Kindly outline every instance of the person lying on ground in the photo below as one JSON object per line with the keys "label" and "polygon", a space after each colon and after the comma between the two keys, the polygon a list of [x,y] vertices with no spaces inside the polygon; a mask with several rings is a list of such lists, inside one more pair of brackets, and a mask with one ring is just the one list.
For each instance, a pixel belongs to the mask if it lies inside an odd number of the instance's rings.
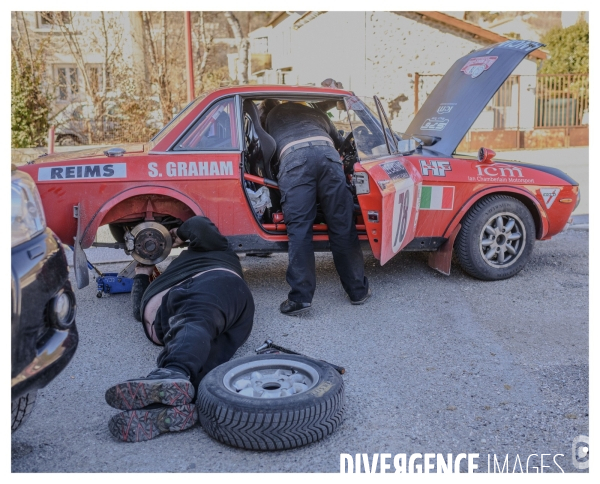
{"label": "person lying on ground", "polygon": [[157,368],[146,377],[126,381],[115,385],[107,390],[105,397],[109,405],[122,411],[109,420],[109,429],[113,436],[122,441],[137,442],[153,438],[163,433],[184,430],[198,422],[194,397],[201,379],[215,367],[229,360],[249,336],[252,328],[255,307],[252,295],[244,279],[238,256],[229,248],[227,240],[207,217],[193,216],[176,229],[172,229],[173,247],[180,247],[187,241],[189,245],[158,278],[149,282],[154,266],[137,266],[132,290],[133,314],[141,322],[147,337],[154,343],[164,347],[157,359]]}

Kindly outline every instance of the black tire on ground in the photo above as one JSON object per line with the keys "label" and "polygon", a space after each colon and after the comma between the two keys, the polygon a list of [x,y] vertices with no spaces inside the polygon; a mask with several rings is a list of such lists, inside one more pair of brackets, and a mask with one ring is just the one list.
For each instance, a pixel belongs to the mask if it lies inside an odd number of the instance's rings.
{"label": "black tire on ground", "polygon": [[499,280],[509,278],[521,271],[527,263],[533,249],[535,237],[535,226],[532,215],[522,202],[512,197],[504,195],[491,195],[480,200],[471,208],[462,221],[462,226],[455,242],[454,249],[460,264],[464,271],[476,278],[483,280]]}
{"label": "black tire on ground", "polygon": [[37,391],[33,391],[11,402],[11,433],[15,432],[27,419],[33,410],[36,401]]}
{"label": "black tire on ground", "polygon": [[[344,408],[344,385],[341,376],[327,363],[301,356],[282,354],[273,354],[235,359],[219,366],[207,374],[200,383],[196,405],[201,425],[210,436],[222,443],[235,447],[254,450],[278,450],[294,448],[313,443],[333,433],[343,420]],[[264,389],[280,396],[295,378],[299,385],[293,383],[296,394],[267,398],[248,396],[248,392],[258,395]],[[243,389],[246,395],[239,394],[236,389],[244,385],[246,380],[251,384]],[[259,372],[259,377],[253,372]]]}

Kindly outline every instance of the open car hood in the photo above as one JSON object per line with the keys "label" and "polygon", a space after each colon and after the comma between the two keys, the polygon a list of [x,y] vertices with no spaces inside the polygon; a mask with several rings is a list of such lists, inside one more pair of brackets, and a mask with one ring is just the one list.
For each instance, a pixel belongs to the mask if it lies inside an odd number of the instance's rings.
{"label": "open car hood", "polygon": [[419,134],[440,138],[433,147],[435,151],[448,156],[452,155],[460,142],[492,97],[526,55],[545,44],[523,40],[510,40],[475,51],[459,59],[443,77],[426,100],[405,132],[418,138]]}

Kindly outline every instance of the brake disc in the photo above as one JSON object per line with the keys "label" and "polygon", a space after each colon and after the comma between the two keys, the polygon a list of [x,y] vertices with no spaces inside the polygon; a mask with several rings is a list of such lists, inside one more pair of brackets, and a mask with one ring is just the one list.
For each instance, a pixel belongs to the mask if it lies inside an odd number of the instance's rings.
{"label": "brake disc", "polygon": [[131,234],[134,238],[132,257],[139,262],[146,265],[151,265],[156,264],[166,259],[171,252],[172,244],[172,237],[168,230],[162,225],[156,222],[143,222],[134,227],[131,231]]}

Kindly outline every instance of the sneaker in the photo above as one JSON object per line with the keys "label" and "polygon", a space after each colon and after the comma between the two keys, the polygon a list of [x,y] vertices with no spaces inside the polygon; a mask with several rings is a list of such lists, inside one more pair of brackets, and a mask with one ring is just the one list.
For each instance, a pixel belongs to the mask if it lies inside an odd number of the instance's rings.
{"label": "sneaker", "polygon": [[304,312],[308,311],[311,307],[311,303],[304,303],[292,301],[286,299],[280,306],[280,312],[286,315],[291,316],[297,315]]}
{"label": "sneaker", "polygon": [[111,418],[108,425],[110,433],[118,439],[125,442],[139,442],[149,440],[154,438],[161,434],[168,432],[176,432],[188,429],[194,425],[198,419],[195,405],[189,404],[188,405],[170,406],[163,406],[155,408],[130,410],[121,412]]}
{"label": "sneaker", "polygon": [[164,405],[174,406],[190,404],[195,394],[194,388],[187,375],[181,372],[165,368],[158,368],[152,372],[145,378],[131,380],[115,385],[107,390],[105,394],[106,402],[111,406],[118,409],[126,410],[141,409],[156,403]]}
{"label": "sneaker", "polygon": [[371,290],[371,288],[368,288],[367,294],[361,299],[355,301],[351,300],[351,304],[354,305],[361,305],[365,303],[370,297],[372,293]]}

